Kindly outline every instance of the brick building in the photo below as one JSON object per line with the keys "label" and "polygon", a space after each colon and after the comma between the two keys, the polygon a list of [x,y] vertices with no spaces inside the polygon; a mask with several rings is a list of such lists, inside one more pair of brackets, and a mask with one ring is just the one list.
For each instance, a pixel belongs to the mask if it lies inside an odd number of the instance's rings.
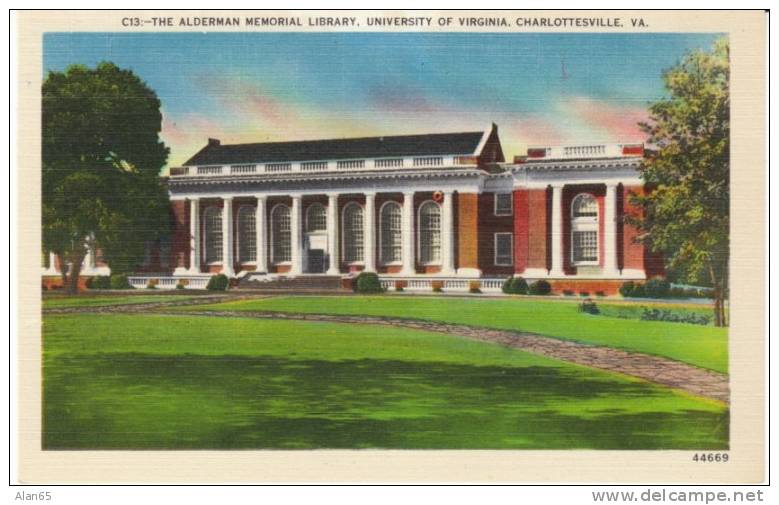
{"label": "brick building", "polygon": [[[190,287],[202,286],[210,275],[218,272],[250,282],[284,278],[319,277],[348,278],[361,271],[377,272],[385,285],[428,290],[434,281],[446,289],[465,290],[476,280],[485,290],[496,289],[510,275],[549,280],[556,291],[567,289],[615,293],[620,283],[662,274],[662,263],[634,240],[637,231],[622,218],[631,211],[627,194],[643,190],[638,168],[644,154],[642,145],[598,145],[532,148],[507,164],[495,124],[486,131],[328,140],[225,145],[213,139],[181,167],[172,168],[167,182],[171,201],[172,237],[151,249],[133,284],[141,286],[154,277],[161,287],[173,287],[183,278]],[[52,258],[49,274],[56,273],[56,258]]]}

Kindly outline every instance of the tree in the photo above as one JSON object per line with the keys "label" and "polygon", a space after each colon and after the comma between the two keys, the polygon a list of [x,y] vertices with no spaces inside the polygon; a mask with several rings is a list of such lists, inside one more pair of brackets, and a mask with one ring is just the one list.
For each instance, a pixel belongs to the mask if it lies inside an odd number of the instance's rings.
{"label": "tree", "polygon": [[683,57],[679,63],[665,72],[663,78],[669,96],[651,104],[649,108],[649,120],[640,126],[648,136],[648,143],[652,150],[643,163],[642,175],[648,189],[643,195],[631,195],[631,201],[642,210],[642,215],[629,218],[641,230],[640,239],[656,252],[662,252],[669,268],[681,279],[694,282],[705,276],[713,287],[715,324],[719,326],[726,326],[725,301],[728,295],[729,240],[729,169],[730,133],[729,122],[729,47],[727,39],[718,39],[709,52],[695,51]]}
{"label": "tree", "polygon": [[167,230],[167,194],[159,177],[160,171],[166,162],[169,150],[159,138],[161,122],[160,102],[155,93],[131,71],[121,69],[112,63],[102,61],[94,70],[81,65],[72,65],[63,72],[49,72],[42,88],[42,158],[43,246],[45,250],[56,253],[64,262],[72,265],[69,273],[63,268],[63,280],[71,294],[76,292],[82,262],[88,249],[100,249],[114,272],[125,272],[134,267],[142,257],[146,242],[155,240]]}

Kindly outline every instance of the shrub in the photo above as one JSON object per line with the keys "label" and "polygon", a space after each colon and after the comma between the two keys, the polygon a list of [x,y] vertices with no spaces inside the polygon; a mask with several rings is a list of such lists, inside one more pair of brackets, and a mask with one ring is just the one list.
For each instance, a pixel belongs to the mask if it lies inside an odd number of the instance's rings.
{"label": "shrub", "polygon": [[469,293],[475,294],[479,294],[483,292],[481,290],[480,288],[475,286],[471,286],[469,289]]}
{"label": "shrub", "polygon": [[651,298],[667,298],[670,293],[670,284],[667,280],[660,278],[652,278],[643,285],[645,292],[645,296]]}
{"label": "shrub", "polygon": [[636,284],[633,290],[631,297],[639,298],[646,297],[645,286],[642,284]]}
{"label": "shrub", "polygon": [[580,303],[578,307],[579,311],[585,313],[596,315],[600,313],[596,303],[592,300],[588,298]]}
{"label": "shrub", "polygon": [[684,323],[703,325],[708,325],[711,320],[710,316],[693,312],[677,312],[672,310],[652,308],[654,309],[644,308],[641,318],[642,320],[655,321],[660,321]]}
{"label": "shrub", "polygon": [[212,291],[224,291],[228,288],[229,280],[227,276],[223,274],[218,274],[211,277],[208,282],[206,289]]}
{"label": "shrub", "polygon": [[126,275],[122,274],[115,274],[110,276],[110,289],[132,289],[132,288]]}
{"label": "shrub", "polygon": [[529,288],[527,281],[522,277],[516,277],[512,279],[511,285],[512,293],[517,294],[523,295],[528,294]]}
{"label": "shrub", "polygon": [[153,280],[150,280],[147,285],[146,288],[147,289],[157,289],[156,284]]}
{"label": "shrub", "polygon": [[585,297],[585,298],[590,296],[590,293],[587,291],[580,291],[579,294],[581,297]]}
{"label": "shrub", "polygon": [[111,284],[109,276],[98,276],[87,279],[86,286],[89,289],[111,289]]}
{"label": "shrub", "polygon": [[396,292],[402,292],[404,291],[404,287],[402,285],[398,284],[396,284],[395,289]]}
{"label": "shrub", "polygon": [[620,294],[624,297],[633,297],[633,293],[635,289],[636,284],[632,281],[627,281],[622,284],[619,289]]}
{"label": "shrub", "polygon": [[520,277],[509,277],[504,283],[502,287],[502,291],[507,294],[521,294],[523,295],[528,293],[528,283],[524,278]]}
{"label": "shrub", "polygon": [[604,291],[596,291],[595,294],[598,297],[605,297],[606,295]]}
{"label": "shrub", "polygon": [[175,289],[180,290],[186,289],[185,288],[185,286],[181,281],[177,283]]}
{"label": "shrub", "polygon": [[432,289],[433,292],[439,293],[443,292],[443,288],[440,286],[434,286]]}
{"label": "shrub", "polygon": [[530,294],[537,295],[547,295],[551,293],[551,287],[550,283],[545,280],[539,280],[534,282],[530,285],[529,290]]}
{"label": "shrub", "polygon": [[502,288],[502,292],[506,294],[510,294],[512,293],[511,289],[513,278],[514,277],[508,277],[503,283]]}
{"label": "shrub", "polygon": [[382,287],[377,274],[372,272],[360,272],[355,279],[353,283],[353,290],[357,293],[379,293],[384,291]]}
{"label": "shrub", "polygon": [[573,296],[575,295],[574,291],[569,289],[565,289],[564,291],[563,289],[563,295],[566,296]]}

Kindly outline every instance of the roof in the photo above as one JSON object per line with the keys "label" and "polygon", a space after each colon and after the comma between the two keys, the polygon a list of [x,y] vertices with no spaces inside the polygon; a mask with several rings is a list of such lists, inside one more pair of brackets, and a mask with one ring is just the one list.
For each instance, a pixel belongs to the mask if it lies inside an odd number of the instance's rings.
{"label": "roof", "polygon": [[188,165],[269,163],[316,160],[332,160],[401,157],[475,154],[484,135],[483,131],[473,132],[447,133],[339,139],[222,145],[218,141],[210,140],[206,146],[183,164]]}

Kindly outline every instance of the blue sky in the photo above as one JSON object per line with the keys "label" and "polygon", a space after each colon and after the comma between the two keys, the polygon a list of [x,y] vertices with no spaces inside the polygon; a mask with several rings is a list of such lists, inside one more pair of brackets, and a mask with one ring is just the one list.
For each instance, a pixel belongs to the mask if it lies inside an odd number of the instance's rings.
{"label": "blue sky", "polygon": [[509,158],[531,146],[592,142],[623,142],[643,140],[635,124],[644,117],[647,103],[663,95],[661,73],[692,48],[708,49],[717,35],[711,34],[461,34],[405,33],[167,33],[161,34],[53,33],[44,35],[43,71],[60,71],[75,62],[92,66],[105,59],[134,71],[156,91],[162,102],[164,120],[162,137],[171,148],[170,166],[180,164],[206,143],[208,137],[220,138],[224,143],[273,141],[449,131],[482,130],[497,122],[505,152]]}

